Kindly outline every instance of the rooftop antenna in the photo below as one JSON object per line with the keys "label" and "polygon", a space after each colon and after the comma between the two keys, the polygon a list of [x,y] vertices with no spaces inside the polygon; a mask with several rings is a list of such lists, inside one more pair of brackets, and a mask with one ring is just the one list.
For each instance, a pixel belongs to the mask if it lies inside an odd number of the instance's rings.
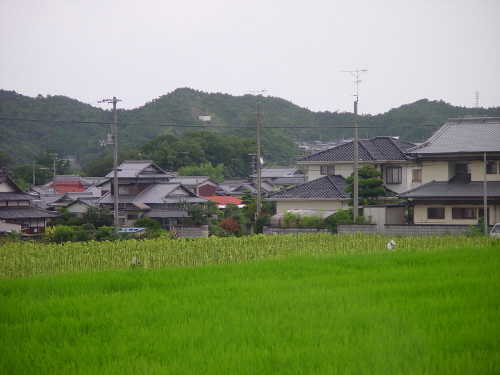
{"label": "rooftop antenna", "polygon": [[357,109],[359,97],[359,84],[361,81],[359,78],[363,73],[367,71],[365,68],[361,70],[357,70],[343,71],[341,72],[347,72],[353,75],[356,79],[355,83],[356,85],[356,94],[354,95],[356,99],[354,103],[354,137],[353,144],[354,148],[353,153],[353,173],[354,177],[353,198],[353,210],[354,220],[359,214],[359,196],[358,159],[358,132]]}

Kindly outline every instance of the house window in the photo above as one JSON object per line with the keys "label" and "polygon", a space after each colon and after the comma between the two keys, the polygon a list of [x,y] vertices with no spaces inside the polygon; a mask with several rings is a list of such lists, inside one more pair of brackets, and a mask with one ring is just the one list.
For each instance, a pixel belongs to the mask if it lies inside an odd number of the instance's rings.
{"label": "house window", "polygon": [[428,219],[444,219],[445,217],[445,211],[444,207],[428,207]]}
{"label": "house window", "polygon": [[400,167],[386,167],[386,183],[389,184],[401,184],[402,182],[402,168]]}
{"label": "house window", "polygon": [[471,173],[471,167],[470,163],[457,163],[455,166],[455,171],[457,175],[466,175]]}
{"label": "house window", "polygon": [[125,218],[118,218],[118,224],[121,226],[125,225]]}
{"label": "house window", "polygon": [[420,169],[413,169],[413,175],[412,182],[415,183],[420,183],[422,180],[422,169],[418,168]]}
{"label": "house window", "polygon": [[138,214],[128,214],[127,216],[127,220],[137,220],[138,218]]}
{"label": "house window", "polygon": [[497,174],[497,164],[493,162],[491,162],[486,164],[486,174]]}
{"label": "house window", "polygon": [[334,175],[335,173],[335,166],[321,166],[320,169],[320,174],[323,175]]}
{"label": "house window", "polygon": [[455,219],[476,219],[476,209],[474,208],[465,208],[456,207],[452,208],[452,218]]}

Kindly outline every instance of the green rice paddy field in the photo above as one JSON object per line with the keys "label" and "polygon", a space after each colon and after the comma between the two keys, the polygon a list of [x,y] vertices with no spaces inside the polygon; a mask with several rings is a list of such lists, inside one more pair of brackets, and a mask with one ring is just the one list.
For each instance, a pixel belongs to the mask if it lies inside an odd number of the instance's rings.
{"label": "green rice paddy field", "polygon": [[[308,235],[244,239],[207,239],[192,241],[147,241],[101,244],[44,246],[33,244],[8,244],[0,246],[0,374],[385,374],[500,374],[500,242],[485,238],[434,239],[396,238],[398,250],[389,252],[384,246],[387,239],[362,235],[348,236]],[[141,268],[133,265],[129,256],[142,256]],[[82,265],[86,258],[91,264]]]}

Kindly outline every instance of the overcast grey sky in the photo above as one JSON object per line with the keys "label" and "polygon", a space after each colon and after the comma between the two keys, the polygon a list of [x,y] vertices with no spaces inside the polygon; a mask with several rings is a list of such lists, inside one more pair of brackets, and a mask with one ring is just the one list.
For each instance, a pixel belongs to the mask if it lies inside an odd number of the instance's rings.
{"label": "overcast grey sky", "polygon": [[356,88],[354,76],[341,71],[368,69],[359,78],[359,113],[378,114],[420,99],[441,100],[457,106],[475,107],[477,90],[481,107],[500,106],[500,0],[164,0],[0,0],[0,88],[26,95],[63,95],[97,106],[98,100],[115,96],[120,99],[119,108],[136,108],[179,87],[188,87],[207,92],[220,92],[238,96],[265,88],[267,95],[282,98],[315,111],[352,111]]}

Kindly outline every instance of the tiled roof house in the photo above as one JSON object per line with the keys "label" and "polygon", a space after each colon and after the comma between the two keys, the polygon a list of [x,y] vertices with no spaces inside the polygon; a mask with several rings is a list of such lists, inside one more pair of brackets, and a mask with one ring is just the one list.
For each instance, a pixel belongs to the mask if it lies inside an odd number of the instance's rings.
{"label": "tiled roof house", "polygon": [[[413,158],[407,154],[407,150],[417,145],[392,137],[381,136],[370,139],[364,139],[358,140],[358,162],[359,168],[366,164],[372,165],[383,173],[384,185],[393,192],[402,192],[418,185],[413,185],[420,183],[418,172],[414,172],[420,168],[414,162]],[[346,178],[350,176],[354,169],[354,141],[350,141],[326,150],[298,159],[296,164],[303,165],[307,170],[308,180],[310,181],[326,175],[340,175]]]}
{"label": "tiled roof house", "polygon": [[399,194],[400,198],[408,199],[414,208],[414,222],[430,224],[455,224],[472,225],[477,223],[479,217],[484,216],[484,198],[486,193],[488,208],[489,225],[500,222],[500,118],[480,117],[482,118],[466,118],[450,119],[434,134],[424,143],[408,150],[409,154],[416,159],[422,170],[422,185]]}
{"label": "tiled roof house", "polygon": [[58,216],[58,214],[53,212],[48,211],[35,206],[31,203],[36,199],[32,196],[22,191],[10,178],[3,169],[0,173],[0,231],[10,231],[14,230],[18,232],[23,232],[28,234],[39,233],[44,233],[46,224],[49,220]]}
{"label": "tiled roof house", "polygon": [[[206,199],[199,196],[180,183],[171,182],[175,175],[164,171],[151,161],[126,161],[119,166],[117,171],[118,187],[119,226],[132,226],[137,218],[144,216],[156,218],[163,224],[164,228],[169,229],[171,225],[177,224],[176,219],[187,216],[186,212],[177,208],[178,204],[182,202],[193,204],[206,202]],[[108,206],[114,215],[114,202],[113,171],[106,176],[109,179],[101,184],[103,195],[95,203]]]}

